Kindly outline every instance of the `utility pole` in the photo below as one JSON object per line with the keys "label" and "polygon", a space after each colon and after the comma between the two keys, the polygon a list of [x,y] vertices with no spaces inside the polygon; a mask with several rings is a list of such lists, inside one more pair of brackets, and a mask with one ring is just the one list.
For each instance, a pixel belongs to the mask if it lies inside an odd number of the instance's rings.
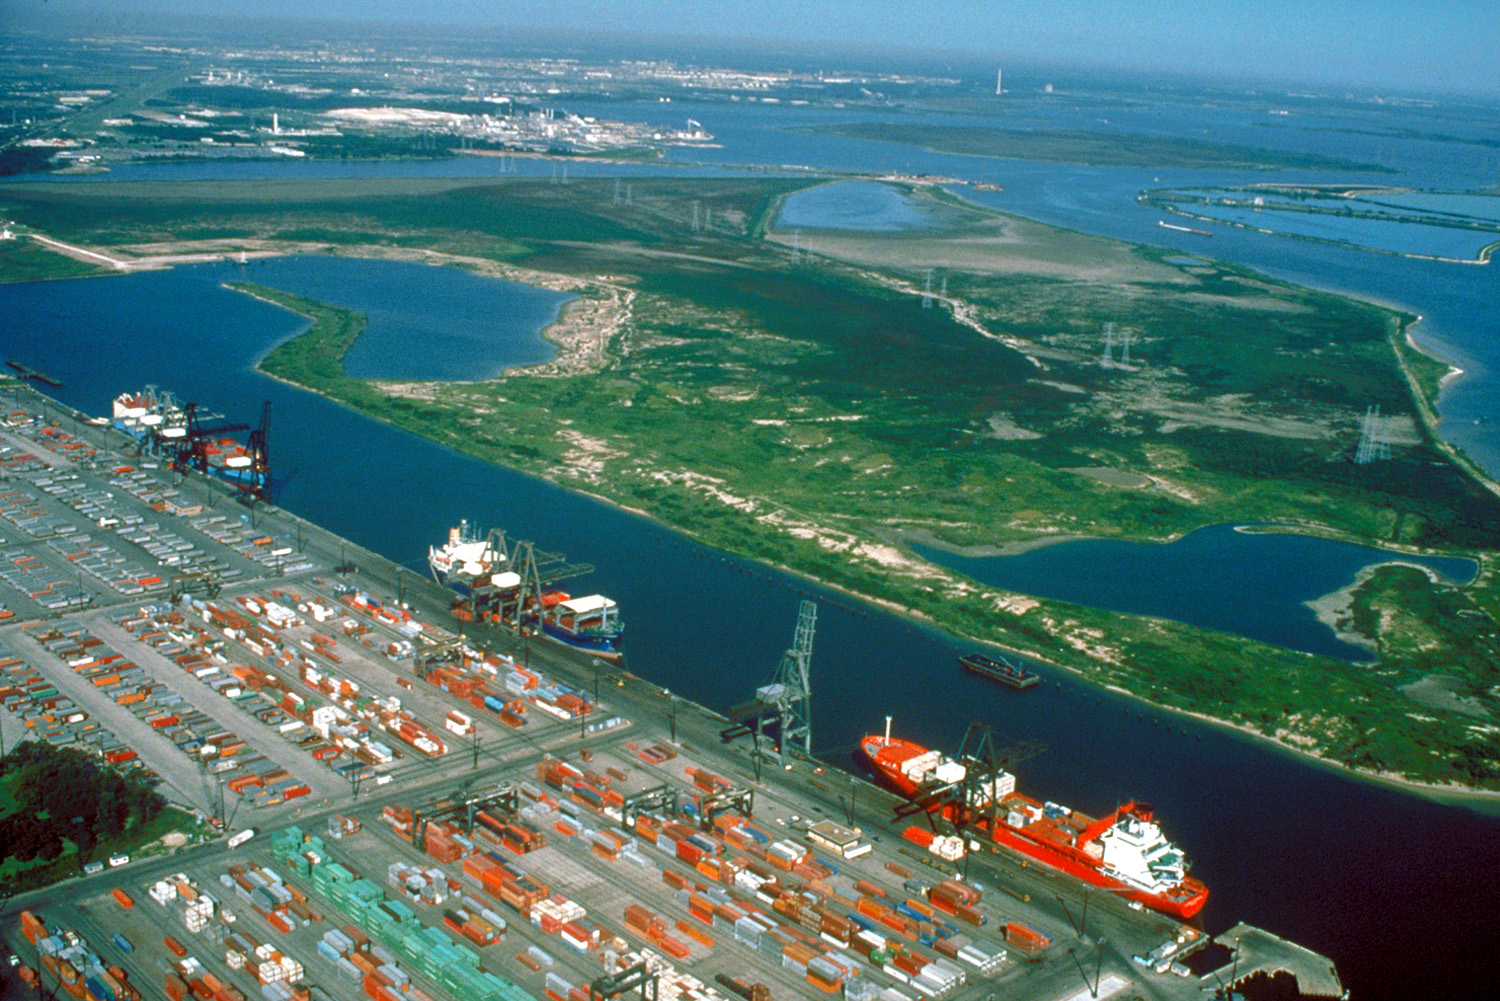
{"label": "utility pole", "polygon": [[1062,907],[1070,923],[1081,938],[1086,937],[1086,926],[1089,897],[1088,889],[1084,888],[1083,901],[1080,921],[1074,922],[1072,913],[1063,897],[1059,894],[1053,895]]}
{"label": "utility pole", "polygon": [[1092,982],[1081,962],[1077,957],[1073,947],[1069,947],[1068,954],[1073,959],[1084,982],[1089,991],[1091,998],[1098,998],[1098,992],[1102,968],[1102,958],[1106,940],[1101,938],[1097,943],[1098,953],[1096,961],[1096,970]]}

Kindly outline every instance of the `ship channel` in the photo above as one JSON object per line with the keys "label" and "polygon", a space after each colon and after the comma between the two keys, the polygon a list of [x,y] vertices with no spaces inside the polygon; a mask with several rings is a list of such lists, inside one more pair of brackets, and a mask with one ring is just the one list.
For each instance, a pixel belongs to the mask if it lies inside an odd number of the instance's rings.
{"label": "ship channel", "polygon": [[[1306,899],[1338,901],[1338,918],[1302,942],[1332,951],[1379,910],[1349,903],[1398,888],[1411,908],[1465,892],[1476,841],[1456,835],[1470,824],[1463,811],[1361,783],[1213,727],[1160,715],[1143,706],[1046,671],[1045,686],[1018,699],[958,667],[959,644],[945,636],[764,567],[703,549],[647,520],[380,425],[320,398],[256,375],[250,365],[272,344],[302,329],[302,319],[218,287],[229,269],[201,267],[109,280],[108,296],[95,296],[86,281],[0,289],[13,316],[29,317],[14,350],[63,382],[56,395],[85,413],[106,413],[121,389],[165,381],[152,356],[175,355],[172,386],[182,397],[210,400],[225,413],[248,414],[269,398],[277,415],[278,504],[406,567],[414,581],[425,575],[428,549],[464,519],[506,530],[598,568],[588,586],[617,600],[630,621],[629,669],[678,695],[723,711],[751,696],[781,655],[800,600],[809,595],[820,603],[814,680],[820,711],[817,750],[846,765],[859,739],[898,706],[900,733],[930,748],[958,749],[968,723],[978,719],[1008,737],[1044,741],[1050,750],[1025,765],[1025,785],[1098,816],[1132,796],[1148,797],[1169,823],[1168,834],[1195,859],[1194,875],[1214,889],[1203,919],[1212,931],[1219,913],[1277,929],[1297,926]],[[1401,852],[1378,864],[1389,873],[1373,884],[1365,871],[1323,865],[1321,858],[1365,856],[1365,831],[1391,823],[1410,833]],[[106,373],[91,365],[77,348],[84,336],[119,359]],[[1336,802],[1345,822],[1308,828],[1295,818],[1316,814]],[[1276,867],[1264,865],[1278,841],[1291,838],[1305,849]],[[214,354],[191,351],[206,329],[214,332]]]}

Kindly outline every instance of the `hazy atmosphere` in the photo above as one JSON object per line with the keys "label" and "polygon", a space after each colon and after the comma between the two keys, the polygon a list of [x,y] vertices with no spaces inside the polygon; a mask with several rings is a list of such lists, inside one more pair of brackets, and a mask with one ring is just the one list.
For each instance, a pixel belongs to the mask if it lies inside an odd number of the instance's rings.
{"label": "hazy atmosphere", "polygon": [[530,32],[552,29],[588,32],[594,41],[622,41],[621,36],[650,35],[719,40],[747,39],[829,54],[844,46],[940,51],[1041,64],[1073,64],[1311,82],[1377,90],[1496,92],[1495,68],[1500,59],[1500,5],[1482,0],[1357,0],[1342,3],[1277,0],[1250,3],[1237,0],[1031,0],[977,4],[953,0],[742,0],[733,3],[686,0],[581,0],[562,4],[540,0],[438,0],[417,4],[396,0],[266,0],[253,4],[207,0],[0,0],[0,18],[13,17],[17,26],[78,16],[103,26],[116,18],[160,14],[186,19],[209,15],[239,18],[288,18],[351,21],[422,22],[467,28],[490,27]]}
{"label": "hazy atmosphere", "polygon": [[720,1001],[1263,1001],[1491,997],[1500,945],[1500,99],[1500,2],[796,0],[0,0],[0,996],[110,1001],[567,1001],[634,996]]}

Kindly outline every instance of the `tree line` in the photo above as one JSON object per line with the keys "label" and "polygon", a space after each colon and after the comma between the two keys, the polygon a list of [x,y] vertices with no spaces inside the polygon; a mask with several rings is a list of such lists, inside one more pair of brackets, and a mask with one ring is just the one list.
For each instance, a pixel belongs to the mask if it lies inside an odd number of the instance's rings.
{"label": "tree line", "polygon": [[56,860],[69,840],[76,846],[80,860],[88,859],[98,844],[154,819],[166,805],[165,799],[154,790],[155,782],[139,774],[124,775],[85,752],[74,749],[59,749],[43,742],[25,741],[0,760],[0,785],[14,800],[14,808],[0,819],[0,847],[20,862]]}

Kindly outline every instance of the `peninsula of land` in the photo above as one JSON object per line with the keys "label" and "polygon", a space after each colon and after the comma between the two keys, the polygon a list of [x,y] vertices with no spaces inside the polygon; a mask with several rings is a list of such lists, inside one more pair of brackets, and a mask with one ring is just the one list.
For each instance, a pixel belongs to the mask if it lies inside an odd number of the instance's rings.
{"label": "peninsula of land", "polygon": [[[59,241],[116,256],[193,252],[211,227],[214,249],[416,257],[569,290],[579,296],[552,332],[561,352],[551,364],[476,382],[385,382],[348,378],[339,362],[363,324],[357,314],[268,288],[244,289],[313,317],[313,327],[266,357],[263,370],[422,435],[640,511],[714,546],[793,570],[970,637],[1037,657],[1168,708],[1208,716],[1346,767],[1439,789],[1500,789],[1494,551],[1500,539],[1500,497],[1434,439],[1430,404],[1448,367],[1411,347],[1406,315],[1299,287],[1205,258],[1188,259],[979,210],[931,189],[902,188],[933,224],[916,232],[779,231],[778,204],[814,179],[664,179],[636,182],[630,205],[611,201],[610,181],[498,182],[403,180],[281,185],[274,194],[232,184],[79,188],[31,183],[0,189],[0,202],[15,219]],[[1071,536],[1166,540],[1206,525],[1268,521],[1407,551],[1471,556],[1480,563],[1476,581],[1463,586],[1400,566],[1379,568],[1351,589],[1333,617],[1378,652],[1372,665],[1313,656],[1163,620],[1128,616],[989,588],[917,557],[904,539],[957,547],[1011,547]],[[1390,458],[1360,462],[1361,420],[1379,406]]]}

